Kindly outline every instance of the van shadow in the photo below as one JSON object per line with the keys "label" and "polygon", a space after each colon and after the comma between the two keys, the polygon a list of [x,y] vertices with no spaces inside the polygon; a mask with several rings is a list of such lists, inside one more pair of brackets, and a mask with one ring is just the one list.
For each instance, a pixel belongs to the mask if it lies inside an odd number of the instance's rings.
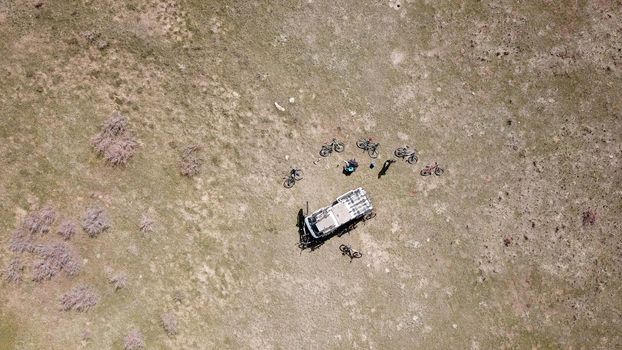
{"label": "van shadow", "polygon": [[327,241],[336,236],[340,237],[353,230],[361,220],[354,222],[347,226],[342,227],[337,230],[328,236],[318,239],[311,236],[309,232],[305,228],[304,220],[305,218],[304,213],[301,208],[298,212],[297,223],[296,225],[298,229],[299,239],[298,247],[302,250],[301,251],[308,249],[311,251],[318,249]]}

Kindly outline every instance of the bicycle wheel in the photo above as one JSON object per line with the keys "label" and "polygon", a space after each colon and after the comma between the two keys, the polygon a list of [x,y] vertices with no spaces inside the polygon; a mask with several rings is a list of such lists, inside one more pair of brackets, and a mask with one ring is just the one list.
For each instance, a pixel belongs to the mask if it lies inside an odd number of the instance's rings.
{"label": "bicycle wheel", "polygon": [[361,149],[367,149],[368,142],[369,141],[365,139],[361,139],[356,142],[357,147]]}
{"label": "bicycle wheel", "polygon": [[413,153],[412,155],[407,158],[406,157],[406,162],[410,164],[416,164],[418,160],[418,157]]}
{"label": "bicycle wheel", "polygon": [[379,153],[378,152],[378,146],[375,146],[375,147],[368,149],[368,153],[371,158],[377,158]]}
{"label": "bicycle wheel", "polygon": [[294,178],[290,176],[291,177],[286,178],[283,184],[285,188],[292,188],[294,186],[295,182]]}
{"label": "bicycle wheel", "polygon": [[347,254],[347,253],[350,249],[347,245],[343,244],[342,243],[339,247],[339,249],[342,253]]}
{"label": "bicycle wheel", "polygon": [[402,158],[405,154],[407,149],[399,147],[401,148],[397,148],[394,152],[394,155],[399,158]]}
{"label": "bicycle wheel", "polygon": [[364,220],[366,221],[371,219],[375,217],[376,215],[377,214],[373,211],[371,212],[366,214],[363,219]]}
{"label": "bicycle wheel", "polygon": [[423,176],[427,176],[431,175],[430,169],[426,168],[424,169],[422,169],[420,173],[422,177]]}
{"label": "bicycle wheel", "polygon": [[293,172],[293,177],[295,181],[299,181],[303,179],[303,174],[302,170],[298,169],[295,169],[294,174]]}
{"label": "bicycle wheel", "polygon": [[436,167],[435,171],[434,169],[434,173],[436,176],[440,176],[444,173],[444,169],[440,168],[441,167]]}
{"label": "bicycle wheel", "polygon": [[324,145],[320,151],[320,155],[323,157],[327,157],[331,153],[331,149],[325,146]]}
{"label": "bicycle wheel", "polygon": [[338,142],[334,144],[334,148],[335,152],[339,152],[337,153],[344,151],[345,147],[346,146],[342,143]]}
{"label": "bicycle wheel", "polygon": [[354,258],[360,258],[362,257],[362,253],[361,253],[357,251],[353,251],[351,254],[351,257]]}

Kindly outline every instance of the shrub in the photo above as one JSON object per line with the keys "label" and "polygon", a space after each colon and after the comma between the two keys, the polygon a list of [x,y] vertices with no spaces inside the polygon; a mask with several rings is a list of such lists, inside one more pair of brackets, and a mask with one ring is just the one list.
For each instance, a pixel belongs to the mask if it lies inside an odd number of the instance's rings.
{"label": "shrub", "polygon": [[123,135],[127,132],[127,119],[122,115],[118,111],[114,111],[110,118],[105,121],[102,126],[102,130],[94,137],[92,139],[92,143],[95,148],[99,152],[103,153],[107,146],[109,141],[115,137]]}
{"label": "shrub", "polygon": [[153,232],[154,220],[149,216],[145,214],[143,214],[139,227],[140,231],[144,233]]}
{"label": "shrub", "polygon": [[200,147],[196,145],[186,147],[182,152],[180,168],[182,175],[190,177],[197,175],[200,171],[203,160],[198,157],[197,153],[200,149]]}
{"label": "shrub", "polygon": [[128,277],[127,279],[127,274],[124,272],[119,272],[109,278],[109,282],[113,285],[115,291],[125,288],[127,285]]}
{"label": "shrub", "polygon": [[49,232],[50,228],[56,217],[56,212],[52,207],[47,207],[39,211],[32,213],[25,218],[23,225],[29,232],[33,234],[38,233],[45,233]]}
{"label": "shrub", "polygon": [[591,209],[588,209],[582,213],[582,222],[583,226],[589,225],[593,225],[595,224],[597,219],[597,215],[595,211]]}
{"label": "shrub", "polygon": [[21,261],[17,258],[13,258],[9,263],[5,269],[3,270],[2,274],[7,282],[20,282],[22,279],[22,273],[24,269],[24,266]]}
{"label": "shrub", "polygon": [[165,331],[166,331],[167,335],[172,336],[177,334],[177,322],[176,318],[174,314],[170,312],[161,315],[161,324]]}
{"label": "shrub", "polygon": [[138,145],[137,142],[127,129],[127,119],[118,112],[114,112],[112,116],[102,125],[102,130],[92,138],[91,142],[98,155],[103,156],[107,163],[115,166],[122,165],[126,165],[129,160],[134,154]]}
{"label": "shrub", "polygon": [[16,253],[31,252],[35,249],[34,241],[34,237],[31,233],[27,232],[21,228],[17,228],[13,233],[9,241],[9,250]]}
{"label": "shrub", "polygon": [[33,273],[32,280],[38,282],[51,279],[63,270],[68,276],[74,276],[78,274],[81,268],[80,258],[71,248],[68,244],[62,242],[46,246],[38,246],[34,252],[40,256],[35,262],[33,266]]}
{"label": "shrub", "polygon": [[94,291],[93,289],[85,285],[78,285],[66,293],[61,297],[61,311],[67,311],[74,310],[80,312],[85,312],[92,308],[99,302],[100,298],[99,294]]}
{"label": "shrub", "polygon": [[124,339],[124,349],[127,350],[135,350],[144,349],[145,347],[145,342],[143,334],[137,329],[133,329],[135,330],[130,331],[126,337]]}
{"label": "shrub", "polygon": [[33,273],[32,280],[38,282],[45,280],[49,280],[55,276],[61,270],[44,259],[36,259],[33,265]]}
{"label": "shrub", "polygon": [[138,145],[136,141],[130,137],[123,137],[123,138],[112,141],[109,145],[105,150],[103,154],[105,160],[114,166],[122,165],[126,165],[129,160],[134,154]]}
{"label": "shrub", "polygon": [[82,267],[82,263],[79,259],[75,258],[66,263],[63,267],[63,271],[69,276],[75,276],[81,271]]}
{"label": "shrub", "polygon": [[95,238],[110,227],[110,220],[107,214],[103,208],[89,208],[86,212],[83,223],[83,228],[91,238]]}
{"label": "shrub", "polygon": [[59,227],[57,233],[65,239],[63,240],[69,240],[75,235],[76,231],[76,225],[72,221],[66,220],[59,225]]}

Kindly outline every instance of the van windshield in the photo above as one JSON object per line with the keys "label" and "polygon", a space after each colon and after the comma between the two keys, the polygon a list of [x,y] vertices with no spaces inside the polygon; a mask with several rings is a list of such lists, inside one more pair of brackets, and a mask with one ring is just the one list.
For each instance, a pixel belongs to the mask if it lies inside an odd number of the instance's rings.
{"label": "van windshield", "polygon": [[307,223],[307,227],[312,233],[317,234],[319,231],[316,225],[316,220],[315,216],[310,216],[312,217],[308,217],[306,221]]}

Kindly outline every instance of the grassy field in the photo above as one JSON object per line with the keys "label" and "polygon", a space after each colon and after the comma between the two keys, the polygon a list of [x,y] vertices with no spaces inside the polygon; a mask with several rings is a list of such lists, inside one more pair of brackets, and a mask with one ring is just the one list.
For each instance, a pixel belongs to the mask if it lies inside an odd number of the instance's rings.
{"label": "grassy field", "polygon": [[[622,4],[619,0],[571,1],[444,1],[406,0],[324,1],[175,1],[171,0],[89,1],[0,1],[0,263],[0,349],[124,349],[126,335],[137,329],[150,349],[622,349],[622,196]],[[361,185],[371,194],[378,215],[344,236],[333,238],[314,251],[298,249],[297,213],[308,201],[311,211],[329,204],[339,195]],[[76,223],[77,232],[66,244],[78,254],[83,267],[76,277],[60,274],[46,281],[31,280],[40,253],[10,251],[12,234],[46,206],[57,212],[49,233],[36,233],[36,243],[48,247],[63,240],[55,231],[64,219]],[[139,147],[126,166],[112,167],[98,155],[90,142],[114,112],[123,114]],[[382,179],[354,142],[368,136],[381,142],[379,164],[392,157],[394,148],[409,145],[419,150],[419,164],[394,163]],[[61,311],[61,296],[81,284],[98,293],[99,303],[87,311]],[[105,209],[111,227],[92,239],[82,228],[85,212],[93,206]],[[191,178],[180,173],[182,150],[193,145],[200,146],[201,172]],[[320,146],[335,137],[346,143],[346,151],[319,160]],[[294,166],[303,168],[306,177],[291,189],[282,187],[282,177]],[[8,281],[5,267],[16,258],[23,264],[22,281]],[[421,177],[418,171],[437,160],[445,169],[443,176]],[[362,165],[351,177],[340,174],[343,161],[355,157]],[[343,242],[364,253],[351,263],[337,249]],[[160,319],[165,312],[176,321],[177,334],[167,334]],[[111,274],[127,274],[127,285],[117,290],[110,280]],[[153,232],[140,231],[142,217],[153,218]],[[593,223],[582,219],[587,212],[595,214]]]}

